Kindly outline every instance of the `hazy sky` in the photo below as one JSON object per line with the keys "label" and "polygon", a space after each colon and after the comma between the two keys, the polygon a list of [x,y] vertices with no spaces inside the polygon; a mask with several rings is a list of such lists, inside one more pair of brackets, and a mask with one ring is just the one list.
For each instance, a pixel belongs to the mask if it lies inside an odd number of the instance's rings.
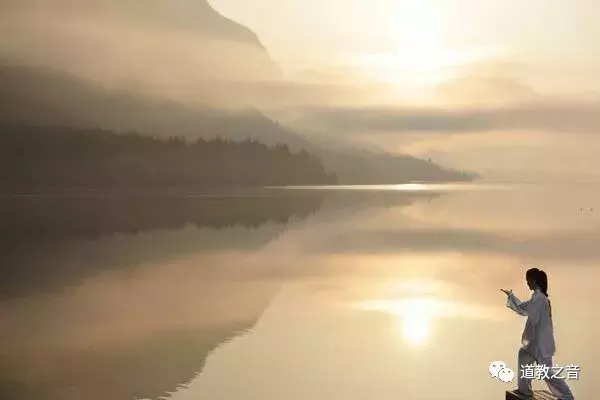
{"label": "hazy sky", "polygon": [[[433,82],[445,79],[452,74],[448,70],[475,61],[503,59],[519,65],[519,71],[507,71],[508,75],[518,73],[542,91],[559,91],[589,90],[600,86],[600,79],[595,72],[600,62],[600,44],[596,39],[600,34],[600,4],[593,0],[529,0],[525,2],[516,0],[287,0],[210,0],[213,6],[223,14],[248,26],[255,31],[280,65],[287,71],[316,68],[327,65],[350,65],[368,68],[375,76],[392,81],[409,82],[417,80]],[[378,59],[373,53],[379,53]]]}
{"label": "hazy sky", "polygon": [[[338,67],[359,71],[390,85],[399,101],[434,107],[460,107],[459,116],[418,111],[416,117],[430,128],[411,131],[406,125],[406,110],[399,110],[396,126],[390,118],[391,110],[368,110],[366,119],[364,110],[342,110],[337,121],[340,131],[361,130],[361,138],[366,142],[433,158],[453,165],[484,169],[564,171],[597,173],[596,155],[600,142],[597,138],[600,107],[596,94],[600,89],[600,23],[600,3],[594,0],[326,0],[254,0],[210,0],[214,7],[225,15],[248,26],[256,32],[273,57],[289,75],[304,70]],[[507,125],[490,127],[498,121],[498,111]],[[494,110],[472,108],[482,104],[493,105]],[[495,116],[485,120],[474,118],[491,112]],[[506,115],[498,106],[511,108]],[[556,105],[540,112],[549,102]],[[535,105],[522,107],[523,102]]]}

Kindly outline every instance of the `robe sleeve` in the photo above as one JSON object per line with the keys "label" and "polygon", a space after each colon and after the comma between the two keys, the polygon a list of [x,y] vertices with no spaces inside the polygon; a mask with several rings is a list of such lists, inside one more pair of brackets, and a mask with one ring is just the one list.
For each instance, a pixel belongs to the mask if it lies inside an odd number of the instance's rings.
{"label": "robe sleeve", "polygon": [[507,302],[507,307],[511,309],[521,316],[528,316],[531,300],[529,300],[524,302],[520,301],[512,292],[508,295]]}

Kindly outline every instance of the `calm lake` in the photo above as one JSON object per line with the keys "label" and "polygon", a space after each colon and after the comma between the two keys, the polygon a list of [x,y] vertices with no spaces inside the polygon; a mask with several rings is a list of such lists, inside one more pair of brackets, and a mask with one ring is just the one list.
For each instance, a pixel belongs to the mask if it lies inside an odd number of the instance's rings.
{"label": "calm lake", "polygon": [[[598,307],[595,299],[600,283],[600,185],[420,185],[397,186],[269,189],[241,196],[133,197],[90,196],[54,197],[0,197],[0,398],[11,400],[122,400],[147,399],[194,400],[293,400],[504,399],[504,391],[517,385],[489,377],[488,365],[500,359],[516,370],[516,354],[525,320],[507,309],[501,288],[512,288],[521,299],[530,297],[524,281],[525,269],[535,265],[548,271],[557,345],[556,364],[580,366],[579,380],[568,380],[577,399],[593,399],[600,390],[600,367],[594,364],[600,357]],[[534,380],[534,387],[544,388],[544,384]]]}

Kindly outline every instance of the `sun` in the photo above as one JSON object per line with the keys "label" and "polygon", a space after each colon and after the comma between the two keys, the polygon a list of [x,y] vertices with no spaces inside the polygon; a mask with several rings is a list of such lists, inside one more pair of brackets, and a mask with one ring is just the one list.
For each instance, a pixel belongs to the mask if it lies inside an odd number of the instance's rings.
{"label": "sun", "polygon": [[454,77],[456,73],[456,68],[483,58],[481,53],[472,49],[457,49],[448,44],[446,39],[450,21],[446,21],[447,16],[442,13],[440,9],[430,2],[423,0],[405,0],[396,10],[397,17],[388,29],[387,35],[390,43],[389,50],[384,52],[365,54],[360,55],[358,62],[368,75],[378,81],[389,85],[391,89],[414,98],[425,95],[438,85]]}
{"label": "sun", "polygon": [[431,317],[426,315],[409,314],[402,317],[398,322],[402,337],[408,345],[414,348],[419,348],[425,345],[427,342],[431,333],[431,323],[432,325]]}
{"label": "sun", "polygon": [[396,43],[399,51],[406,52],[406,60],[410,63],[416,66],[429,66],[440,56],[444,49],[443,38],[443,20],[435,7],[422,0],[409,0],[403,2],[398,12],[397,25],[391,28],[392,41]]}

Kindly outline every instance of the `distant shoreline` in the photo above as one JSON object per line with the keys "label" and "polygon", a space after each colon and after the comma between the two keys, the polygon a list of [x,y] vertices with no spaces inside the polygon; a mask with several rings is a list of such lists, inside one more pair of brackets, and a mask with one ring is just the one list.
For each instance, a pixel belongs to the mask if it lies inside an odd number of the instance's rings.
{"label": "distant shoreline", "polygon": [[296,196],[302,193],[333,191],[361,191],[420,192],[456,190],[489,186],[476,181],[464,181],[432,182],[414,181],[394,184],[360,184],[350,185],[338,184],[330,185],[324,184],[257,186],[224,186],[200,188],[131,189],[127,190],[121,189],[110,190],[106,189],[53,189],[47,188],[4,191],[0,190],[0,198],[35,197],[65,197],[92,198],[105,197],[109,198],[152,197],[188,197],[211,198],[250,197],[268,197],[286,195],[292,195]]}

